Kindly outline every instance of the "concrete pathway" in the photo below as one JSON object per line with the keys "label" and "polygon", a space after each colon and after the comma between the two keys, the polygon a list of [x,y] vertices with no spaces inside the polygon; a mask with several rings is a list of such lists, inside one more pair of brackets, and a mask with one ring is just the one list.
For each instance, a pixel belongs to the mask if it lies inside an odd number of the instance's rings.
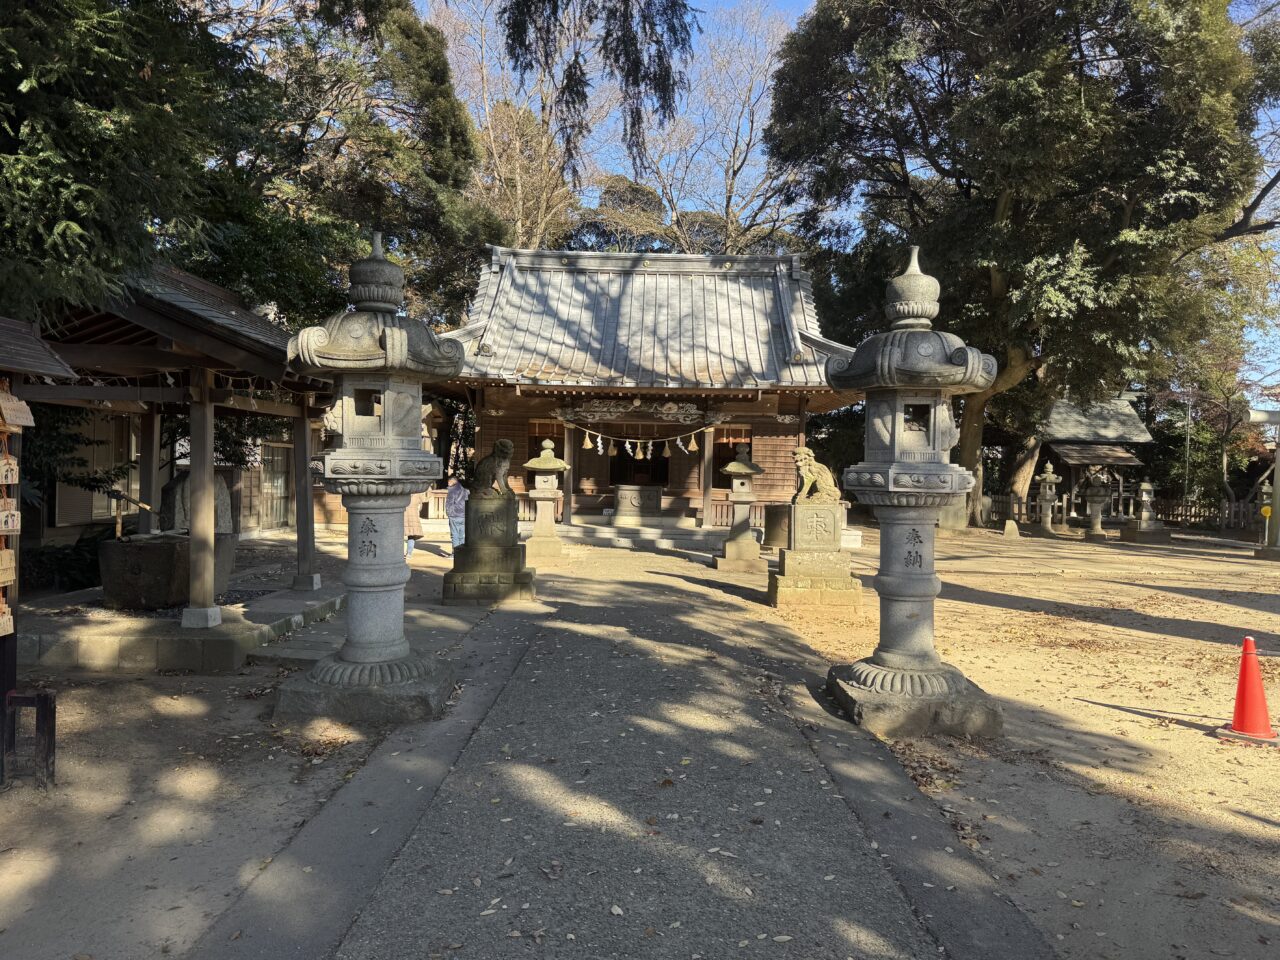
{"label": "concrete pathway", "polygon": [[[906,807],[917,792],[887,754],[862,760],[850,749],[825,764],[804,734],[829,729],[840,744],[874,748],[848,726],[823,714],[801,683],[820,678],[824,665],[761,603],[764,585],[753,578],[725,579],[703,566],[673,557],[593,550],[565,571],[540,574],[541,605],[510,625],[530,648],[336,954],[343,960],[392,960],[413,957],[646,957],[910,958],[938,956],[945,944],[954,956],[1049,956],[1041,940],[971,861],[944,852],[954,837],[939,819],[920,813],[907,837],[875,825],[892,857],[861,827],[856,806],[883,822],[912,819],[885,804]],[[927,918],[948,905],[918,907],[934,890],[956,908],[943,931]],[[911,871],[893,872],[892,858],[912,860]]]}

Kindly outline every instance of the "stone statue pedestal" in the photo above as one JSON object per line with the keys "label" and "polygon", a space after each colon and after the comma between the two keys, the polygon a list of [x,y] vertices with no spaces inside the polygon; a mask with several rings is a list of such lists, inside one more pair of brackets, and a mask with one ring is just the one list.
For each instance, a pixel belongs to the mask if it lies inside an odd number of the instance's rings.
{"label": "stone statue pedestal", "polygon": [[555,517],[555,507],[562,495],[557,489],[533,489],[527,494],[535,504],[535,517],[533,529],[530,536],[524,541],[526,559],[532,561],[561,559],[565,554],[565,545],[556,530]]}
{"label": "stone statue pedestal", "polygon": [[465,527],[465,542],[454,550],[454,568],[445,574],[443,580],[442,603],[446,605],[488,605],[513,600],[535,599],[535,571],[525,566],[525,545],[518,541],[518,502],[513,496],[482,496],[473,494],[466,502]]}
{"label": "stone statue pedestal", "polygon": [[768,588],[769,603],[774,607],[823,605],[861,607],[861,582],[851,574],[851,557],[840,549],[845,507],[840,503],[800,503],[766,507],[766,528],[772,531],[775,541],[785,529],[785,545],[780,546],[777,572],[770,573]]}
{"label": "stone statue pedestal", "polygon": [[404,628],[404,588],[411,575],[403,554],[404,514],[412,493],[422,492],[427,484],[409,481],[328,481],[329,490],[340,493],[348,515],[348,560],[342,579],[348,590],[346,606],[347,634],[342,648],[303,674],[295,674],[281,685],[274,717],[282,718],[323,715],[350,722],[407,722],[440,716],[452,690],[454,677],[443,661],[419,657],[411,652]]}

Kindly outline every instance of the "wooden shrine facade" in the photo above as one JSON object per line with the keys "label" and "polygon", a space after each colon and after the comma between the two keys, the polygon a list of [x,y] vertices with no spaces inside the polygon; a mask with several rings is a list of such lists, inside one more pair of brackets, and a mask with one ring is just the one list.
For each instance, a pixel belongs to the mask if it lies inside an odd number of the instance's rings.
{"label": "wooden shrine facade", "polygon": [[477,455],[487,453],[499,438],[514,445],[511,486],[522,495],[533,482],[519,466],[536,454],[543,439],[553,440],[556,454],[570,464],[562,519],[601,517],[616,508],[618,491],[644,490],[653,520],[728,525],[728,480],[718,470],[733,459],[737,443],[749,444],[752,459],[766,470],[754,483],[762,503],[788,501],[796,489],[792,451],[805,442],[807,416],[851,403],[856,397],[838,395],[825,384],[826,357],[841,348],[819,336],[810,282],[797,257],[721,257],[554,252],[495,248],[464,326],[445,335],[464,346],[464,371],[444,391],[469,402],[477,414]]}

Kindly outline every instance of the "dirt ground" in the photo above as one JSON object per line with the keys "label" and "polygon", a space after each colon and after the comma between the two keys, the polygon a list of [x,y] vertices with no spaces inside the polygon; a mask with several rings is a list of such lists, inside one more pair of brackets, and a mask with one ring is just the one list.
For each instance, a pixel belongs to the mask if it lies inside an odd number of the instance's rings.
{"label": "dirt ground", "polygon": [[245,884],[362,762],[374,743],[359,731],[319,721],[294,729],[267,720],[276,670],[261,667],[222,677],[67,675],[51,678],[58,691],[58,789],[45,793],[22,777],[0,795],[0,956],[43,960],[156,957],[182,953]]}
{"label": "dirt ground", "polygon": [[[959,844],[972,848],[1066,959],[1144,960],[1275,957],[1280,939],[1280,817],[1276,803],[1280,749],[1220,741],[1211,733],[1231,715],[1242,636],[1259,641],[1274,718],[1280,705],[1280,565],[1254,560],[1247,548],[1209,541],[1178,541],[1171,548],[1016,539],[981,532],[940,539],[938,557],[944,591],[936,610],[941,653],[1005,704],[1007,737],[992,746],[948,739],[892,745],[911,776],[953,821]],[[41,960],[180,955],[251,877],[364,761],[374,735],[327,724],[296,729],[273,727],[265,717],[276,671],[258,666],[235,676],[59,676],[59,788],[48,795],[27,785],[0,794],[0,955]],[[879,543],[871,530],[855,560],[867,586],[861,616],[834,609],[801,614],[756,607],[761,620],[782,619],[830,662],[847,662],[873,650],[878,624],[876,597],[869,585]],[[687,573],[688,559],[667,557],[660,562]],[[608,551],[620,575],[629,555]],[[83,915],[112,918],[86,930]],[[764,597],[762,577],[749,592]]]}
{"label": "dirt ground", "polygon": [[[1203,960],[1212,957],[1264,958],[1280,955],[1280,749],[1217,739],[1212,732],[1231,717],[1242,636],[1257,638],[1274,719],[1280,701],[1280,565],[1253,560],[1250,550],[1210,541],[1177,540],[1172,547],[1056,542],[975,532],[939,539],[937,568],[945,586],[936,610],[940,653],[1005,704],[1007,737],[993,746],[948,739],[898,742],[892,747],[913,778],[953,821],[959,841],[974,849],[1066,958]],[[846,663],[874,649],[879,614],[868,576],[863,618],[830,612],[784,615],[827,660]],[[873,574],[879,541],[871,531],[859,558],[859,572]]]}

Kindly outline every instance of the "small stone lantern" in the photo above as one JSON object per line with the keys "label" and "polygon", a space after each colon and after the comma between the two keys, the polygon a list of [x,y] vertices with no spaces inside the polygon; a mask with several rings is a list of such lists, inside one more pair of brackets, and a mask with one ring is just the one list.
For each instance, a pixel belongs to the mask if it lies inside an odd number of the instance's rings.
{"label": "small stone lantern", "polygon": [[535,474],[534,487],[527,495],[535,504],[535,517],[532,533],[525,543],[525,554],[527,559],[554,559],[564,556],[564,544],[556,532],[555,509],[557,503],[564,495],[559,489],[560,475],[569,470],[569,464],[554,455],[554,441],[545,438],[542,442],[540,454],[524,464],[524,469]]}
{"label": "small stone lantern", "polygon": [[1063,478],[1055,474],[1053,466],[1051,462],[1046,461],[1044,472],[1034,479],[1040,484],[1038,498],[1041,514],[1041,527],[1044,534],[1054,535],[1053,522],[1054,512],[1057,501],[1057,485]]}
{"label": "small stone lantern", "polygon": [[1155,515],[1153,504],[1155,488],[1149,479],[1141,482],[1138,488],[1138,508],[1137,515],[1128,521],[1120,531],[1120,541],[1133,543],[1166,544],[1171,543],[1171,535],[1164,525]]}
{"label": "small stone lantern", "polygon": [[986,389],[996,378],[996,361],[947,332],[931,329],[939,310],[937,280],[920,272],[917,248],[913,248],[906,272],[888,283],[886,313],[891,329],[868,338],[850,357],[833,356],[827,363],[827,379],[836,390],[866,391],[866,460],[845,470],[842,484],[862,503],[870,505],[880,525],[880,567],[873,583],[880,597],[880,643],[872,655],[852,664],[834,666],[828,674],[828,688],[852,721],[885,738],[939,734],[998,736],[1002,730],[1002,709],[955,667],[941,661],[934,644],[934,603],[942,585],[935,573],[935,532],[942,508],[960,501],[976,483],[971,472],[949,462],[949,452],[959,439],[951,409],[951,397]]}
{"label": "small stone lantern", "polygon": [[1263,545],[1254,551],[1255,558],[1275,561],[1280,559],[1280,517],[1277,517],[1275,509],[1275,499],[1272,486],[1269,482],[1264,482],[1261,490],[1262,494],[1263,514],[1265,532]]}
{"label": "small stone lantern", "polygon": [[1102,470],[1095,470],[1086,478],[1084,494],[1090,520],[1090,527],[1085,536],[1085,540],[1105,542],[1107,537],[1102,525],[1103,511],[1110,502],[1112,497],[1110,481]]}
{"label": "small stone lantern", "polygon": [[730,531],[722,543],[715,559],[715,568],[727,571],[763,573],[768,571],[768,562],[760,556],[760,546],[751,528],[750,521],[751,506],[756,501],[753,480],[765,470],[749,459],[750,446],[742,442],[736,446],[736,458],[719,471],[731,480],[729,499],[733,506],[733,515]]}
{"label": "small stone lantern", "polygon": [[437,659],[419,657],[411,651],[404,628],[404,587],[411,574],[404,558],[404,515],[412,494],[421,493],[442,474],[442,460],[421,448],[422,384],[450,379],[459,372],[463,357],[461,345],[437,339],[425,323],[400,315],[404,282],[403,270],[383,257],[380,234],[374,234],[372,255],[350,266],[352,310],[335,315],[319,326],[303,329],[289,341],[289,360],[294,371],[334,380],[334,410],[326,420],[334,430],[333,445],[313,461],[328,492],[340,494],[347,513],[348,555],[343,580],[347,587],[347,635],[340,650],[281,686],[277,714],[325,714],[339,719],[407,721],[440,714],[453,683]]}

